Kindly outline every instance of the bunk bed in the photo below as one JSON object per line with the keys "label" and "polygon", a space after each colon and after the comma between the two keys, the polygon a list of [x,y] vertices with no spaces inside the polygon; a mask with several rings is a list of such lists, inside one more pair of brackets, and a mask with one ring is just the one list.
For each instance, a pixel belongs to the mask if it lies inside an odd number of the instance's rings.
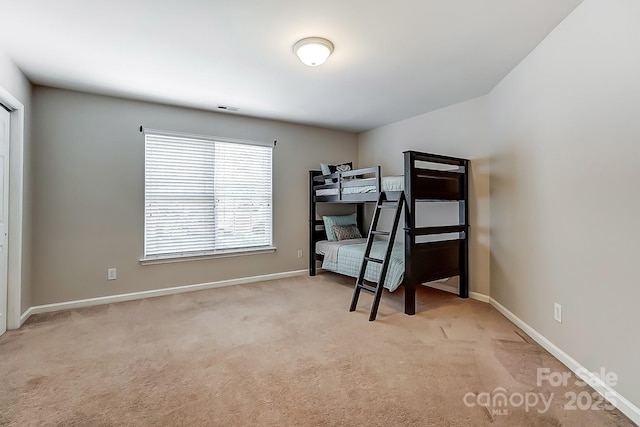
{"label": "bunk bed", "polygon": [[[468,181],[469,177],[469,160],[465,159],[413,151],[404,151],[404,175],[400,177],[382,177],[380,166],[324,174],[316,170],[309,171],[310,204],[309,209],[309,275],[316,275],[318,261],[322,261],[324,269],[356,277],[354,265],[361,262],[363,255],[358,255],[358,251],[364,251],[363,240],[331,242],[328,238],[332,230],[326,230],[323,219],[317,217],[317,203],[355,204],[355,224],[365,238],[367,234],[364,229],[364,203],[376,203],[382,191],[388,200],[398,200],[402,191],[406,200],[404,219],[404,243],[395,242],[390,267],[391,274],[387,275],[384,286],[393,291],[399,286],[404,287],[404,312],[410,316],[416,313],[416,287],[421,284],[450,277],[459,276],[459,297],[468,298],[469,270],[468,241],[469,221]],[[458,202],[457,225],[427,226],[417,226],[416,207],[418,203],[439,202]],[[377,273],[372,269],[364,278],[370,280]],[[346,259],[346,265],[341,264],[341,258]]]}

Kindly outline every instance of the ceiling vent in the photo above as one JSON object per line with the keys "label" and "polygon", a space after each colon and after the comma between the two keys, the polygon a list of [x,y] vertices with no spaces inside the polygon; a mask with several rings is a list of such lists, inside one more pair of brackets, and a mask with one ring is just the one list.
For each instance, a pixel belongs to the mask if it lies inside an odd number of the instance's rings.
{"label": "ceiling vent", "polygon": [[237,107],[221,105],[219,105],[216,107],[220,110],[235,112],[239,110],[239,108]]}

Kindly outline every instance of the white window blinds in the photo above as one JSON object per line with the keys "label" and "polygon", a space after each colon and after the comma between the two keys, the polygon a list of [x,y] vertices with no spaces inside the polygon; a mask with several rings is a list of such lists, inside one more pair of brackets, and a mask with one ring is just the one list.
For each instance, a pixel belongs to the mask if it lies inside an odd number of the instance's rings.
{"label": "white window blinds", "polygon": [[263,144],[157,131],[145,130],[145,225],[144,258],[165,258],[272,249],[272,144]]}

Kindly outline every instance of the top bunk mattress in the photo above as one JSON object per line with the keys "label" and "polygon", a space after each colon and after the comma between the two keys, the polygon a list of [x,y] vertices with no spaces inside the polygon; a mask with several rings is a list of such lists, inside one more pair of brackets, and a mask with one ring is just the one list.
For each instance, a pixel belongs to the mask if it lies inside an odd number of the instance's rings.
{"label": "top bunk mattress", "polygon": [[[381,187],[383,192],[390,191],[388,192],[400,191],[404,191],[404,175],[398,176],[387,176],[381,178]],[[367,185],[361,186],[346,187],[342,188],[342,194],[351,194],[374,193],[376,192],[376,186],[372,185]],[[330,189],[320,189],[316,191],[316,196],[329,196],[338,194],[338,188],[332,188]]]}

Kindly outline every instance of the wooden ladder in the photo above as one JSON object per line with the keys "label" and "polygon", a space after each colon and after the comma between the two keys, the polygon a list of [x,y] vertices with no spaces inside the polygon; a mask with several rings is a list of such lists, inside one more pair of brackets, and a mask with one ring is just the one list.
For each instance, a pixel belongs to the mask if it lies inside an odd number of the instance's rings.
{"label": "wooden ladder", "polygon": [[[355,312],[361,289],[374,294],[374,298],[371,309],[369,321],[375,321],[388,269],[395,238],[402,209],[406,202],[404,192],[401,192],[397,202],[388,199],[385,192],[381,192],[378,200],[367,239],[363,260],[355,286],[350,310]],[[369,262],[381,264],[381,269],[379,278],[377,282],[377,286],[370,286],[364,283],[364,276]],[[395,209],[395,215],[391,231],[382,231],[377,228],[382,209]],[[376,236],[384,236],[388,237],[385,255],[383,259],[375,258],[371,257],[371,252]]]}

